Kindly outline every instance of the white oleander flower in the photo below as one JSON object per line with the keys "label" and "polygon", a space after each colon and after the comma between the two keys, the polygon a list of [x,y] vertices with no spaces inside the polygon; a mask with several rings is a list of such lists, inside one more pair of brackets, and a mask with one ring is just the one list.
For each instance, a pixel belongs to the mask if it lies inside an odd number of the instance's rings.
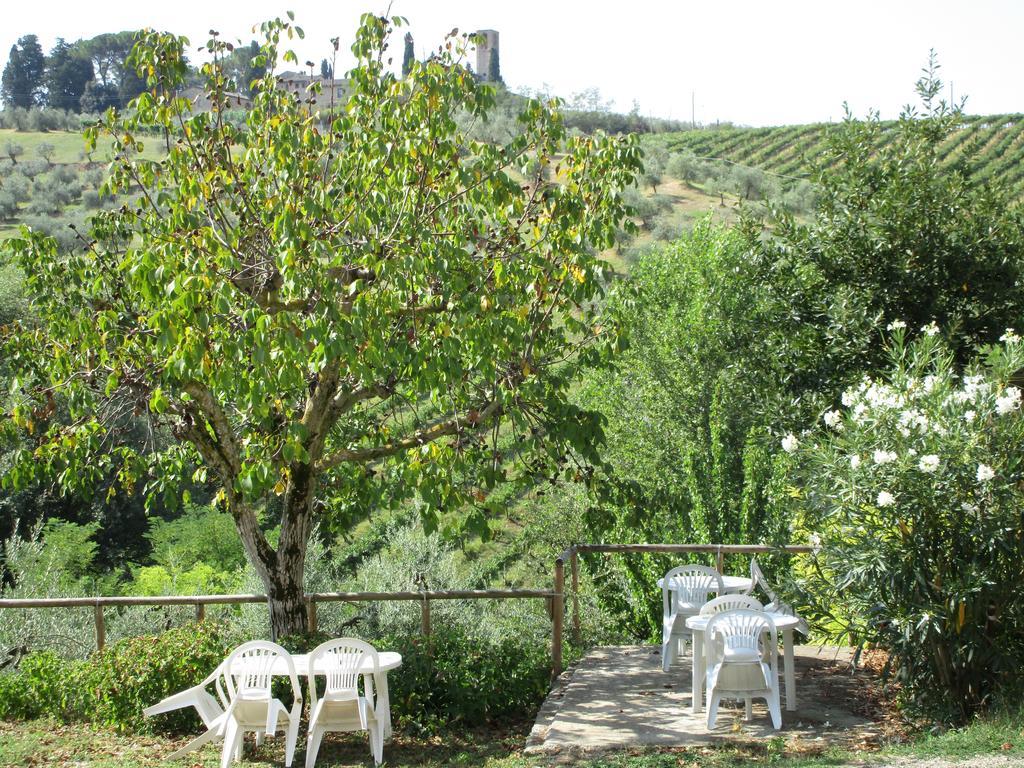
{"label": "white oleander flower", "polygon": [[895,502],[895,497],[887,491],[879,491],[876,501],[878,507],[887,507],[893,505]]}
{"label": "white oleander flower", "polygon": [[968,423],[972,423],[976,417],[976,412],[973,410],[967,410],[963,415],[964,420]]}
{"label": "white oleander flower", "polygon": [[995,477],[995,472],[991,467],[983,463],[979,463],[976,474],[977,482],[982,483],[987,482]]}
{"label": "white oleander flower", "polygon": [[822,544],[822,540],[820,535],[816,532],[810,534],[809,538],[809,542],[812,548],[815,553],[820,552]]}
{"label": "white oleander flower", "polygon": [[894,320],[887,325],[887,330],[892,331],[901,329],[905,329],[907,326],[906,322],[902,320]]}
{"label": "white oleander flower", "polygon": [[873,454],[873,459],[876,464],[883,465],[891,462],[897,460],[897,455],[895,452],[876,449]]}
{"label": "white oleander flower", "polygon": [[835,428],[841,428],[842,424],[842,414],[837,410],[829,410],[823,416],[823,420],[828,427]]}
{"label": "white oleander flower", "polygon": [[860,466],[861,462],[861,458],[858,454],[850,455],[849,460],[851,468],[855,470]]}
{"label": "white oleander flower", "polygon": [[918,463],[918,467],[922,472],[931,473],[935,472],[939,466],[939,457],[934,454],[928,454],[921,457]]}
{"label": "white oleander flower", "polygon": [[1019,343],[1021,337],[1016,334],[1013,328],[1007,328],[1004,334],[1000,337],[1000,341],[1007,344],[1014,344]]}
{"label": "white oleander flower", "polygon": [[784,451],[788,453],[792,453],[796,451],[799,445],[799,440],[791,432],[782,439],[781,444]]}
{"label": "white oleander flower", "polygon": [[1021,404],[1021,390],[1017,387],[1011,386],[1006,388],[1004,395],[996,399],[996,409],[998,414],[1005,415],[1019,408]]}
{"label": "white oleander flower", "polygon": [[933,336],[939,333],[939,329],[936,323],[933,321],[927,325],[921,327],[921,332],[928,336]]}

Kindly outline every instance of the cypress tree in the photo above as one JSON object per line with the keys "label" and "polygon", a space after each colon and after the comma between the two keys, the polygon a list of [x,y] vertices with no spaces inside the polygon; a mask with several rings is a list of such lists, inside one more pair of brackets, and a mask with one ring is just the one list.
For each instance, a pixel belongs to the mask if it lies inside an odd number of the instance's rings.
{"label": "cypress tree", "polygon": [[406,33],[404,40],[405,44],[402,68],[402,73],[403,77],[408,76],[411,71],[415,58],[414,54],[413,39],[411,33]]}
{"label": "cypress tree", "polygon": [[489,55],[488,77],[489,81],[503,84],[503,82],[500,71],[499,58],[499,53],[497,48],[491,48]]}

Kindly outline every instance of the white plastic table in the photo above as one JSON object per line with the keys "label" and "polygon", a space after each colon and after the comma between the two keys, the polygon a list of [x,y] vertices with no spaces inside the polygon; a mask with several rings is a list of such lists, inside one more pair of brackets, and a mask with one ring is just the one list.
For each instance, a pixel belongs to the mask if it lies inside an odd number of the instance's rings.
{"label": "white plastic table", "polygon": [[[365,657],[360,671],[364,678],[364,686],[373,686],[366,689],[368,694],[375,686],[377,693],[377,710],[384,713],[384,738],[391,738],[392,728],[387,672],[400,666],[402,662],[401,654],[394,652],[378,652],[378,672],[373,674],[372,659]],[[298,677],[307,677],[309,670],[309,654],[296,654],[291,656]],[[283,657],[277,657],[271,669],[271,675],[288,676],[287,662]],[[326,669],[315,668],[314,674],[326,674]]]}
{"label": "white plastic table", "polygon": [[[788,614],[766,611],[765,615],[771,620],[782,637],[784,648],[784,670],[786,709],[791,712],[797,708],[795,684],[793,641],[793,628],[799,624],[799,618]],[[703,705],[703,692],[706,674],[704,648],[704,632],[712,616],[708,615],[690,616],[686,621],[686,625],[693,633],[692,709],[695,714],[701,712]]]}
{"label": "white plastic table", "polygon": [[[722,576],[725,594],[734,593],[744,593],[750,591],[753,585],[752,579],[747,577],[731,576]],[[678,582],[676,578],[670,579],[669,591],[676,591]],[[664,581],[663,577],[657,580],[657,586],[659,589],[663,587]]]}

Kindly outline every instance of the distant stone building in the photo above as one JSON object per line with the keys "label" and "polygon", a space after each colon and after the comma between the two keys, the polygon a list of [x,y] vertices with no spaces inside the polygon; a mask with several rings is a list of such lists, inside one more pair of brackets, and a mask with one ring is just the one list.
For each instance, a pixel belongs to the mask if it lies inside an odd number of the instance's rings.
{"label": "distant stone building", "polygon": [[313,83],[320,83],[321,91],[316,97],[316,107],[329,108],[332,104],[337,105],[344,103],[348,97],[348,83],[346,79],[324,78],[317,74],[312,74],[294,71],[285,71],[276,76],[279,86],[297,94],[304,98],[309,96],[308,88]]}
{"label": "distant stone building", "polygon": [[479,39],[476,52],[476,74],[479,79],[489,82],[500,79],[500,72],[496,71],[499,58],[499,33],[494,30],[479,30],[474,33]]}

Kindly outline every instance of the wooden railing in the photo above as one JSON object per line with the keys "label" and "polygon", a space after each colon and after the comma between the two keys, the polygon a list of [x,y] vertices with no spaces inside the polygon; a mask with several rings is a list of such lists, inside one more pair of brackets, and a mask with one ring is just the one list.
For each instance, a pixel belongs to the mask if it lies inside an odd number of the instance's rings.
{"label": "wooden railing", "polygon": [[[430,602],[437,600],[523,599],[546,599],[552,624],[551,657],[553,680],[563,672],[563,642],[565,607],[565,563],[570,565],[572,609],[571,624],[574,639],[579,640],[581,633],[579,598],[579,571],[578,554],[584,553],[627,554],[650,553],[702,553],[715,555],[716,568],[722,573],[726,554],[754,555],[784,552],[794,554],[812,552],[811,546],[791,545],[777,547],[757,545],[678,544],[578,544],[569,547],[555,559],[552,589],[431,590],[392,592],[346,592],[312,593],[305,596],[309,631],[317,630],[317,607],[319,603],[352,602],[418,601],[421,606],[421,632],[428,637],[431,633]],[[97,649],[103,649],[106,639],[104,608],[121,606],[194,606],[197,620],[204,620],[206,606],[262,603],[267,601],[267,596],[259,594],[235,594],[229,595],[156,596],[127,596],[55,598],[0,599],[0,609],[71,608],[93,608]]]}
{"label": "wooden railing", "polygon": [[579,609],[579,573],[578,554],[583,553],[626,554],[656,553],[669,554],[685,554],[702,553],[715,555],[715,568],[723,574],[725,556],[729,554],[758,555],[784,552],[791,554],[811,553],[814,548],[806,545],[784,545],[780,546],[704,544],[577,544],[569,547],[556,558],[553,577],[554,589],[552,612],[552,678],[559,676],[563,668],[563,619],[565,612],[564,565],[569,562],[572,593],[571,625],[574,639],[579,641],[581,633]]}

